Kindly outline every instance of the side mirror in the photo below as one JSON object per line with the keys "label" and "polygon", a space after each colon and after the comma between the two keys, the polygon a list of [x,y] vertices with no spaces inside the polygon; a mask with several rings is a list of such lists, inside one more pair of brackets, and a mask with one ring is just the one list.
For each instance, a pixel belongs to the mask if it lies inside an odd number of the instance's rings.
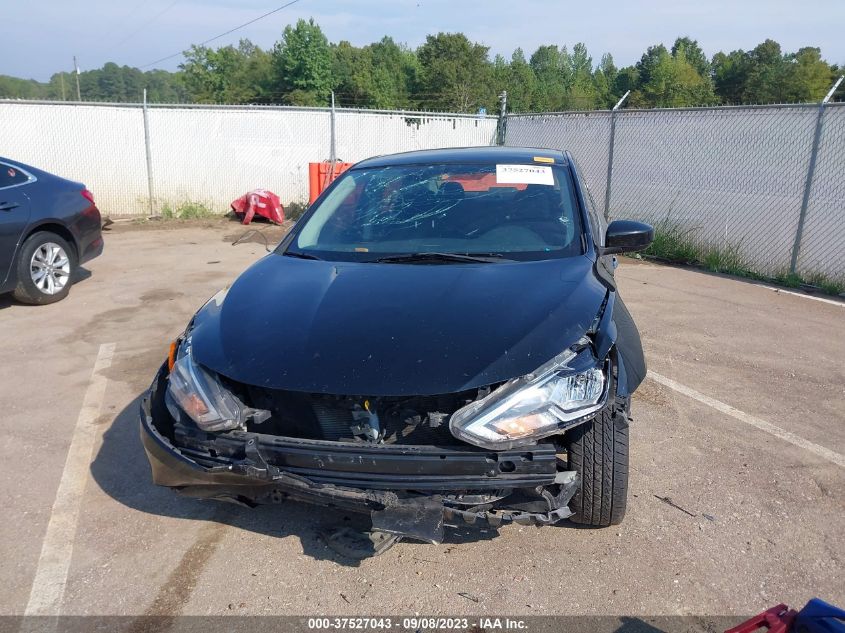
{"label": "side mirror", "polygon": [[614,220],[607,228],[605,244],[601,251],[601,255],[640,251],[648,247],[654,239],[654,230],[652,226],[644,223],[628,220]]}

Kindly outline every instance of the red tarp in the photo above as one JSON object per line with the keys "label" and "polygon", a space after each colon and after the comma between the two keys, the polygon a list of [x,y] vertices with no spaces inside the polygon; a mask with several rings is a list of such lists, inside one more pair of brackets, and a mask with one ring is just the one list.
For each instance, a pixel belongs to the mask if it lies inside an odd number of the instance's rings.
{"label": "red tarp", "polygon": [[272,192],[262,189],[256,189],[242,196],[231,203],[231,208],[238,216],[242,216],[242,224],[248,225],[256,214],[265,218],[276,224],[282,224],[285,218],[283,207],[278,196]]}

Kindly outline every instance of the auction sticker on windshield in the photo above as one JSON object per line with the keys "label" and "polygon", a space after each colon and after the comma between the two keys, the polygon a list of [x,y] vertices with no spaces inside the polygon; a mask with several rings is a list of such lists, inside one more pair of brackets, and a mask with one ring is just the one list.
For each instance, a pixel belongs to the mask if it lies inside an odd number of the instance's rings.
{"label": "auction sticker on windshield", "polygon": [[496,180],[497,184],[525,184],[554,185],[554,180],[551,166],[496,164]]}

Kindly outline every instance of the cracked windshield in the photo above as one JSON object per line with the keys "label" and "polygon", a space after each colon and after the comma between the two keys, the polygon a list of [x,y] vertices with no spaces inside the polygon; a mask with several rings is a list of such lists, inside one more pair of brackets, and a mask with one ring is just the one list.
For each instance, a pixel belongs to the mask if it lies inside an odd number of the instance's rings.
{"label": "cracked windshield", "polygon": [[410,165],[354,170],[346,173],[307,219],[296,240],[294,251],[331,259],[369,261],[390,254],[448,253],[524,260],[571,256],[581,253],[581,229],[569,172],[557,165]]}

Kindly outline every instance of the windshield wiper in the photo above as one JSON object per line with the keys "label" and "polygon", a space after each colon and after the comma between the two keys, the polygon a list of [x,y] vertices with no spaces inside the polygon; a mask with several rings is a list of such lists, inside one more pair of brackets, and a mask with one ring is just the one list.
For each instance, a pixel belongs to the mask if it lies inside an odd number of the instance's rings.
{"label": "windshield wiper", "polygon": [[283,253],[282,252],[283,256],[293,257],[302,259],[315,260],[321,260],[322,258],[308,253],[292,251],[288,250]]}
{"label": "windshield wiper", "polygon": [[371,260],[378,263],[405,263],[428,262],[469,263],[496,263],[504,260],[502,255],[494,253],[472,254],[449,253],[439,252],[420,252],[386,256]]}

